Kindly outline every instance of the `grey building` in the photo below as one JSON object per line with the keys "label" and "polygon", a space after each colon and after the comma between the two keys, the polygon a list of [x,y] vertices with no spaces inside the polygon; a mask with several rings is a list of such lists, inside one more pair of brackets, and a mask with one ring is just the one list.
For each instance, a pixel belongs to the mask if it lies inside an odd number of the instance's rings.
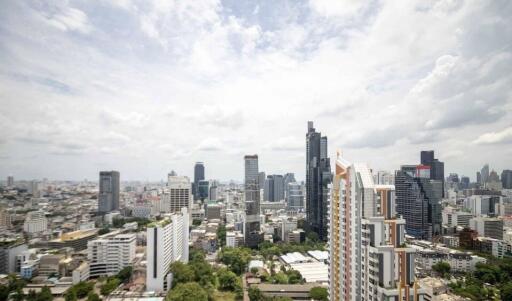
{"label": "grey building", "polygon": [[483,184],[487,183],[489,179],[489,172],[490,174],[489,165],[487,164],[485,164],[481,170],[481,182],[479,183]]}
{"label": "grey building", "polygon": [[100,171],[99,185],[98,206],[98,212],[103,213],[107,213],[113,211],[119,210],[120,184],[120,175],[118,171]]}
{"label": "grey building", "polygon": [[208,199],[209,195],[209,181],[207,180],[199,180],[197,183],[196,199],[200,200],[204,201],[202,200]]}
{"label": "grey building", "polygon": [[244,227],[245,244],[249,247],[257,247],[262,240],[262,235],[260,229],[260,193],[259,182],[258,159],[258,155],[247,155],[244,157],[245,165],[245,178],[244,182],[245,196],[245,209],[246,213]]}
{"label": "grey building", "polygon": [[303,185],[299,183],[295,182],[290,182],[292,183],[288,183],[287,188],[288,193],[287,202],[287,208],[292,210],[296,210],[303,209],[304,207],[304,200]]}
{"label": "grey building", "polygon": [[428,151],[421,151],[420,157],[422,166],[423,165],[425,165],[430,167],[430,179],[440,181],[442,186],[442,196],[444,196],[444,162],[442,162],[435,158],[433,149]]}
{"label": "grey building", "polygon": [[15,258],[28,250],[28,246],[24,242],[16,241],[4,241],[0,246],[0,274],[7,274],[18,273],[20,272],[21,262],[18,262]]}
{"label": "grey building", "polygon": [[401,166],[401,170],[395,172],[395,178],[396,206],[397,213],[403,217],[406,221],[406,233],[419,239],[424,239],[431,240],[432,236],[441,234],[442,220],[441,206],[442,194],[442,182],[437,180],[432,180],[419,170],[426,168],[423,166],[409,165]]}
{"label": "grey building", "polygon": [[283,200],[284,200],[284,179],[282,175],[269,175],[265,181],[264,192],[264,201],[275,202]]}
{"label": "grey building", "polygon": [[332,181],[332,177],[330,165],[330,160],[327,156],[327,137],[322,137],[320,133],[315,131],[312,121],[308,121],[308,131],[306,135],[306,220],[308,229],[316,233],[321,240],[327,240],[328,216],[328,203],[329,185]]}
{"label": "grey building", "polygon": [[503,170],[501,174],[501,178],[502,186],[504,189],[512,189],[512,170]]}
{"label": "grey building", "polygon": [[205,179],[205,170],[204,163],[202,162],[196,162],[194,166],[194,180],[192,188],[194,197],[195,200],[199,199],[198,188],[199,181],[201,181]]}
{"label": "grey building", "polygon": [[266,176],[265,172],[259,172],[258,178],[258,182],[260,189],[264,189],[265,185]]}

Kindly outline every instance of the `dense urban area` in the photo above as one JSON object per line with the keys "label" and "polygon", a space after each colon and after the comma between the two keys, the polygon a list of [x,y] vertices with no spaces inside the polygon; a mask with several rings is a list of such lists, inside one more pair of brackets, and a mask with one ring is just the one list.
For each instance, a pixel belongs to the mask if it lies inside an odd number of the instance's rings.
{"label": "dense urban area", "polygon": [[366,164],[349,162],[339,151],[333,163],[328,156],[328,141],[309,122],[306,137],[306,180],[298,182],[293,173],[268,175],[258,169],[258,155],[246,155],[239,163],[246,173],[243,183],[206,180],[207,163],[195,162],[193,180],[170,171],[166,183],[125,182],[118,171],[99,171],[99,181],[19,180],[10,175],[1,187],[0,212],[0,300],[48,301],[53,300],[173,301],[204,300],[346,300],[355,296],[359,300],[414,300],[451,301],[474,300],[512,300],[512,170],[503,170],[500,174],[486,163],[473,179],[454,173],[445,175],[444,163],[434,156],[434,151],[420,151],[417,162],[406,162],[395,171],[374,171]]}

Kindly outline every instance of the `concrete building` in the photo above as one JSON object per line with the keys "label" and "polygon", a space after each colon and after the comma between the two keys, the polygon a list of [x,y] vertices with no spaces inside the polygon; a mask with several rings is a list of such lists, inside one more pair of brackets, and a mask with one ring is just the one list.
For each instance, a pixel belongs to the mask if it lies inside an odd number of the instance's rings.
{"label": "concrete building", "polygon": [[477,217],[470,220],[470,228],[478,232],[479,235],[482,236],[496,239],[503,240],[503,231],[504,229],[503,224],[503,220],[499,218],[483,217]]}
{"label": "concrete building", "polygon": [[59,238],[52,240],[48,242],[48,247],[58,249],[69,247],[74,249],[75,251],[79,251],[87,249],[87,245],[88,241],[95,239],[98,235],[99,229],[91,229],[89,230],[80,230],[66,233],[62,234]]}
{"label": "concrete building", "polygon": [[416,254],[416,262],[420,271],[425,272],[431,272],[434,265],[440,262],[445,262],[449,264],[452,272],[466,273],[474,271],[477,263],[485,263],[486,259],[482,257],[477,256],[470,253],[461,252],[452,250],[448,252],[439,251],[439,250],[424,249],[422,250],[418,250]]}
{"label": "concrete building", "polygon": [[221,218],[221,206],[217,204],[210,204],[210,203],[206,205],[206,218],[209,220],[217,219],[220,220]]}
{"label": "concrete building", "polygon": [[11,187],[10,188],[14,187],[14,177],[12,176],[8,176],[7,179],[7,187]]}
{"label": "concrete building", "polygon": [[287,190],[288,193],[286,201],[287,201],[287,208],[290,210],[299,210],[304,208],[304,188],[302,184],[295,182],[288,183]]}
{"label": "concrete building", "polygon": [[48,230],[48,222],[46,218],[45,213],[42,211],[31,211],[26,214],[26,216],[25,221],[23,226],[23,230],[28,233],[32,234],[37,233],[44,232]]}
{"label": "concrete building", "polygon": [[424,294],[418,287],[415,277],[415,250],[405,246],[405,220],[397,216],[395,209],[395,196],[394,185],[375,185],[371,171],[366,164],[353,164],[347,161],[338,154],[335,166],[335,173],[330,203],[329,234],[329,290],[330,300],[378,300],[424,300]]}
{"label": "concrete building", "polygon": [[176,176],[168,176],[168,191],[162,195],[162,200],[165,205],[161,205],[164,207],[163,212],[172,213],[177,213],[181,212],[182,208],[187,208],[187,212],[190,212],[192,204],[192,188],[190,181],[187,177],[174,175]]}
{"label": "concrete building", "polygon": [[474,195],[467,197],[464,201],[464,206],[469,209],[474,216],[487,215],[499,215],[499,208],[502,203],[502,197],[498,195],[484,195],[480,194],[478,195]]}
{"label": "concrete building", "polygon": [[240,247],[244,245],[244,236],[241,232],[237,231],[230,231],[226,233],[226,247]]}
{"label": "concrete building", "polygon": [[177,261],[188,262],[189,234],[189,215],[185,206],[180,213],[174,213],[160,221],[148,225],[147,230],[147,244],[146,255],[147,259],[146,272],[146,290],[160,293],[166,292],[170,289],[172,282],[172,273],[170,273],[170,263]]}
{"label": "concrete building", "polygon": [[264,192],[264,200],[269,202],[273,202],[280,201],[285,199],[285,194],[284,179],[282,175],[268,175],[265,181]]}
{"label": "concrete building", "polygon": [[244,157],[245,167],[245,177],[244,181],[245,197],[245,213],[244,228],[243,230],[245,238],[245,244],[249,247],[257,247],[258,245],[263,239],[260,227],[260,191],[259,182],[258,159],[258,155],[247,155]]}
{"label": "concrete building", "polygon": [[25,252],[27,252],[28,248],[27,244],[21,241],[15,240],[2,240],[0,243],[0,274],[5,274],[18,273],[21,267],[21,263],[16,260],[17,256]]}
{"label": "concrete building", "polygon": [[120,190],[120,175],[118,171],[101,171],[99,175],[99,184],[98,207],[98,212],[105,213],[121,209],[119,208]]}
{"label": "concrete building", "polygon": [[11,216],[9,212],[6,208],[0,208],[0,229],[10,229],[12,226],[11,220]]}
{"label": "concrete building", "polygon": [[131,265],[135,258],[136,238],[136,234],[118,234],[113,236],[96,239],[88,242],[88,259],[90,263],[89,270],[89,276],[93,278],[103,276],[112,276],[117,274],[124,268]]}
{"label": "concrete building", "polygon": [[205,170],[204,163],[202,162],[196,162],[194,166],[194,174],[193,191],[194,199],[196,200],[200,199],[199,196],[198,190],[197,190],[199,182],[203,180],[205,180]]}

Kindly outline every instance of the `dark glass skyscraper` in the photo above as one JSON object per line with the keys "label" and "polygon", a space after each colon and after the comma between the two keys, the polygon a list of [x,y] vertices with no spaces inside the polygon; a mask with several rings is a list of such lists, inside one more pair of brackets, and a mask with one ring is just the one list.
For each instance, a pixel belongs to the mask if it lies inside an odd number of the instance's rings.
{"label": "dark glass skyscraper", "polygon": [[119,210],[120,179],[120,175],[118,171],[100,171],[99,184],[98,207],[98,212],[103,213],[107,213],[115,210]]}
{"label": "dark glass skyscraper", "polygon": [[327,240],[328,216],[328,212],[327,208],[329,191],[328,186],[331,182],[332,178],[330,164],[330,160],[327,156],[327,137],[322,137],[320,132],[316,132],[312,122],[308,120],[308,131],[306,135],[306,219],[309,230],[315,232],[321,240]]}
{"label": "dark glass skyscraper", "polygon": [[194,168],[194,175],[193,192],[194,198],[195,200],[200,199],[200,197],[198,191],[199,182],[205,179],[205,170],[204,163],[202,162],[196,162]]}
{"label": "dark glass skyscraper", "polygon": [[437,235],[441,234],[441,230],[442,218],[441,213],[442,185],[441,181],[431,179],[429,171],[430,167],[425,165],[404,165],[395,174],[395,188],[397,213],[401,215],[406,221],[406,228],[407,234],[419,239],[424,239],[431,240],[433,235]]}
{"label": "dark glass skyscraper", "polygon": [[505,189],[512,189],[512,170],[503,170],[501,174],[502,187]]}
{"label": "dark glass skyscraper", "polygon": [[444,198],[444,162],[442,162],[435,158],[433,149],[429,151],[421,151],[421,165],[425,165],[430,167],[430,179],[434,180],[441,181],[442,189],[442,195]]}

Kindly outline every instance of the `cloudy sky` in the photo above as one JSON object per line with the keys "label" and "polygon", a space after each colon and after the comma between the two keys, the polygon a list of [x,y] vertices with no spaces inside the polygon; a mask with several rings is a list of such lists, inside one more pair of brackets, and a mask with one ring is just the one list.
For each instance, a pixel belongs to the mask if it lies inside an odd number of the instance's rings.
{"label": "cloudy sky", "polygon": [[343,1],[314,0],[308,1],[130,1],[12,1],[0,3],[0,176],[14,175],[17,179],[96,179],[99,170],[114,169],[120,171],[123,180],[161,180],[171,169],[191,177],[194,161],[205,161],[207,178],[242,180],[243,174],[243,155],[257,153],[260,157],[260,169],[272,173],[294,172],[302,180],[305,168],[305,136],[307,120],[313,120],[317,129],[329,137],[329,151],[333,156],[338,147],[350,161],[366,161],[375,169],[395,170],[402,164],[418,162],[420,149],[434,149],[446,167],[446,173],[454,172],[475,177],[475,171],[487,162],[498,172],[512,165],[512,1],[465,1],[461,0]]}

